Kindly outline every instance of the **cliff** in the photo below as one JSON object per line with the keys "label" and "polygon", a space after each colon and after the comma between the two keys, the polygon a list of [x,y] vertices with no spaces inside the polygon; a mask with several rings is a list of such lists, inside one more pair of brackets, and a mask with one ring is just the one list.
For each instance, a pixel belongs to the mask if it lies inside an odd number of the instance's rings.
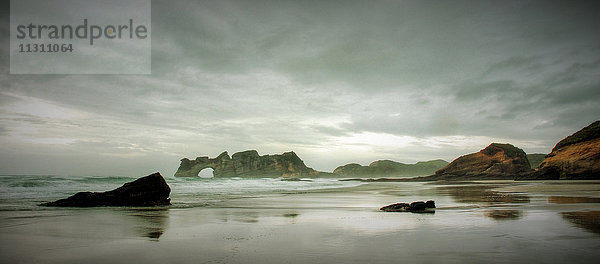
{"label": "cliff", "polygon": [[499,179],[514,179],[517,175],[531,171],[531,168],[525,152],[521,149],[509,144],[493,143],[479,152],[461,156],[453,161],[445,167],[435,172],[435,175],[416,178],[412,180],[419,181],[448,180],[476,180]]}
{"label": "cliff", "polygon": [[557,151],[562,148],[572,145],[585,142],[596,139],[600,138],[600,120],[594,122],[586,127],[569,136],[558,142],[554,148],[553,148],[551,153]]}
{"label": "cliff", "polygon": [[203,157],[198,157],[194,160],[190,160],[186,158],[182,159],[179,167],[175,175],[177,177],[197,177],[200,171],[206,168],[212,168],[214,177],[222,178],[225,177],[253,177],[257,178],[268,177],[282,177],[291,178],[320,176],[321,173],[306,166],[302,160],[293,152],[288,152],[278,155],[266,155],[260,156],[256,150],[249,150],[235,153],[230,157],[226,151],[215,158]]}
{"label": "cliff", "polygon": [[556,145],[540,164],[533,173],[525,174],[518,179],[533,179],[537,180],[560,179],[600,179],[600,121],[596,121],[588,126],[565,138],[557,143]]}
{"label": "cliff", "polygon": [[437,170],[445,166],[449,163],[440,159],[423,162],[419,162],[415,164],[406,164],[388,160],[381,160],[372,162],[369,166],[363,166],[359,164],[353,163],[337,167],[333,172],[336,176],[345,177],[405,177],[429,175],[433,174]]}

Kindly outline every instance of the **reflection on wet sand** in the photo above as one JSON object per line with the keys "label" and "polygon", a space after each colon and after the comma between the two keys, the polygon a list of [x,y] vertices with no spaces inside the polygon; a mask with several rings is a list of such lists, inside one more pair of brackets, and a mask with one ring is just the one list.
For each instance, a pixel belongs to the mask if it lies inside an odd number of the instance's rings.
{"label": "reflection on wet sand", "polygon": [[284,216],[282,217],[294,218],[300,215],[297,213],[287,213],[282,215]]}
{"label": "reflection on wet sand", "polygon": [[492,218],[496,220],[513,220],[518,219],[522,217],[522,211],[518,210],[488,210],[484,212],[485,217],[486,216]]}
{"label": "reflection on wet sand", "polygon": [[561,204],[568,204],[587,203],[600,203],[600,198],[590,197],[582,197],[562,196],[551,196],[549,197],[548,198],[548,203]]}
{"label": "reflection on wet sand", "polygon": [[134,229],[139,236],[148,238],[153,241],[159,241],[160,236],[165,232],[166,227],[168,224],[169,213],[169,209],[165,208],[158,208],[156,209],[130,209],[126,211],[129,216],[133,216],[137,220],[137,224]]}
{"label": "reflection on wet sand", "polygon": [[489,185],[484,186],[480,185],[471,185],[469,186],[448,186],[438,187],[437,190],[442,193],[450,195],[459,202],[468,203],[480,203],[484,202],[489,203],[529,203],[530,199],[527,195],[493,191],[490,189],[497,187]]}
{"label": "reflection on wet sand", "polygon": [[600,234],[600,211],[578,211],[574,212],[563,212],[562,214],[563,218],[569,221],[578,227],[583,228],[595,233]]}
{"label": "reflection on wet sand", "polygon": [[243,211],[235,212],[223,211],[225,212],[221,212],[221,214],[220,218],[222,222],[228,222],[232,221],[246,223],[258,223],[259,221],[259,215],[257,212],[251,211]]}

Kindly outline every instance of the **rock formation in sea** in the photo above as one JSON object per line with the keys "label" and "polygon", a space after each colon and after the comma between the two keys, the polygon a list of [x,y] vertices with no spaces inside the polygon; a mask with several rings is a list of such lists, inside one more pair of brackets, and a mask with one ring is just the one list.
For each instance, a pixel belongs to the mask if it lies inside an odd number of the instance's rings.
{"label": "rock formation in sea", "polygon": [[40,204],[41,206],[64,207],[85,207],[108,206],[153,206],[170,205],[170,199],[169,197],[171,189],[159,172],[152,174],[127,183],[116,189],[105,192],[80,192],[70,197],[52,202]]}
{"label": "rock formation in sea", "polygon": [[525,174],[519,177],[519,179],[594,179],[600,179],[600,121],[596,121],[584,128],[558,142],[552,150],[539,165],[534,172]]}
{"label": "rock formation in sea", "polygon": [[406,164],[389,160],[380,160],[372,162],[369,166],[363,166],[357,163],[353,163],[337,167],[333,172],[336,175],[342,177],[404,177],[432,175],[436,170],[440,169],[449,164],[448,162],[438,159],[439,160],[434,160],[422,162],[418,162],[415,164]]}
{"label": "rock formation in sea", "polygon": [[509,144],[493,143],[479,152],[461,156],[453,161],[445,167],[437,171],[431,176],[414,178],[411,180],[418,181],[451,180],[476,180],[499,179],[515,179],[516,175],[532,171],[525,152],[521,149]]}
{"label": "rock formation in sea", "polygon": [[256,150],[249,150],[235,153],[231,156],[225,151],[215,158],[203,157],[197,157],[194,161],[186,158],[181,160],[180,166],[175,174],[176,177],[197,177],[199,172],[207,168],[212,168],[214,177],[218,178],[229,177],[284,177],[288,178],[311,177],[327,176],[329,174],[320,172],[306,166],[302,160],[293,151],[275,155],[266,155],[260,156]]}

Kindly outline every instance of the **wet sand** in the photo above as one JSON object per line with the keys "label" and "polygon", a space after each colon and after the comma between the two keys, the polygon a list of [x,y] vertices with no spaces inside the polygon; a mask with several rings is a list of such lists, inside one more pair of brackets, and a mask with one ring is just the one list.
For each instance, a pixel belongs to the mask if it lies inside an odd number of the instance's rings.
{"label": "wet sand", "polygon": [[[556,183],[495,181],[487,182],[448,184],[398,183],[369,183],[356,187],[262,195],[220,201],[205,207],[183,208],[141,208],[40,209],[32,210],[0,212],[0,257],[6,263],[313,263],[594,263],[600,259],[600,235],[598,225],[600,205],[595,198],[600,198],[600,185],[595,182]],[[379,207],[392,203],[434,199],[438,208],[434,214],[390,213],[377,211]]]}

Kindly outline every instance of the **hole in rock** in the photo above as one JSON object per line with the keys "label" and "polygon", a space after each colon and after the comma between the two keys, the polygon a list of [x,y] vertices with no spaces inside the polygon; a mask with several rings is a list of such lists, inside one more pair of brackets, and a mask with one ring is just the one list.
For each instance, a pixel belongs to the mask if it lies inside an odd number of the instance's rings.
{"label": "hole in rock", "polygon": [[202,170],[198,173],[198,175],[199,177],[204,178],[213,178],[214,176],[214,169],[210,168],[206,168]]}

